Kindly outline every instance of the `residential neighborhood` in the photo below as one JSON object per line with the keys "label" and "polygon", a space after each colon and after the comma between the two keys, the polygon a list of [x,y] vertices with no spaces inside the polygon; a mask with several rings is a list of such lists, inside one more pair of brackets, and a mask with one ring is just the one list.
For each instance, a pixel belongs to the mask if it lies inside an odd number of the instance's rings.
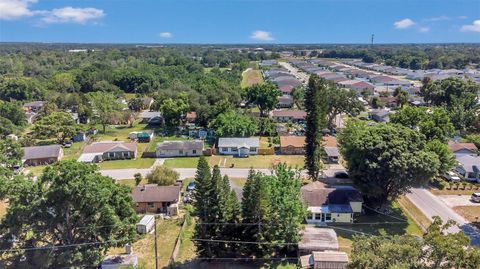
{"label": "residential neighborhood", "polygon": [[323,269],[444,268],[479,269],[480,261],[480,49],[475,33],[479,32],[478,6],[468,1],[407,3],[397,0],[385,5],[365,0],[349,2],[345,5],[327,1],[295,2],[237,1],[227,4],[216,1],[190,2],[182,0],[167,2],[87,2],[0,0],[0,174],[0,268],[138,268],[221,268]]}

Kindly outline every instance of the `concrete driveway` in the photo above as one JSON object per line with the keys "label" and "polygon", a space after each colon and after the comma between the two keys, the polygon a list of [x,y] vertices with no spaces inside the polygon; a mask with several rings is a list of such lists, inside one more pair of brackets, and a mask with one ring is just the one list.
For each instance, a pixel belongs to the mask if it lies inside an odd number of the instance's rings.
{"label": "concrete driveway", "polygon": [[480,206],[480,203],[475,203],[470,200],[471,196],[469,195],[439,195],[438,197],[447,205],[450,207],[463,206]]}

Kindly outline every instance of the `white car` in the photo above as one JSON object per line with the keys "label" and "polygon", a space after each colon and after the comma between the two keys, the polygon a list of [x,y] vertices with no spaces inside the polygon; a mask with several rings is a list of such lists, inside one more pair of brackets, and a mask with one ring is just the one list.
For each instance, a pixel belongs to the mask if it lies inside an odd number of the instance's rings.
{"label": "white car", "polygon": [[480,193],[473,193],[471,196],[471,201],[478,203],[480,203]]}
{"label": "white car", "polygon": [[461,179],[456,173],[452,171],[448,171],[447,173],[446,171],[445,178],[449,181],[456,182],[460,182],[461,180]]}

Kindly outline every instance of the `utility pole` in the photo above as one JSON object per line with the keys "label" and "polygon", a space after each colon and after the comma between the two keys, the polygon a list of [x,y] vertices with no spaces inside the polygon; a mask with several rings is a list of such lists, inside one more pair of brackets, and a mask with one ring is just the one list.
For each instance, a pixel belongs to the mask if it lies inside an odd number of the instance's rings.
{"label": "utility pole", "polygon": [[155,247],[155,269],[158,269],[158,264],[157,247],[157,225],[156,221],[157,217],[158,216],[154,215],[154,231],[155,241],[154,239],[155,245],[154,243]]}
{"label": "utility pole", "polygon": [[373,47],[374,41],[374,34],[372,34],[371,37],[371,44]]}

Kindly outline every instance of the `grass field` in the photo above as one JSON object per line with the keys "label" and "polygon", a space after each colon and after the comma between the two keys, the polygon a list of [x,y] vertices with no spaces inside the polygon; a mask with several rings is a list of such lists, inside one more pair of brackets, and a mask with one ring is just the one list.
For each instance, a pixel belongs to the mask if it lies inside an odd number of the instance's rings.
{"label": "grass field", "polygon": [[[214,155],[206,158],[211,166],[218,165],[221,167],[228,168],[232,167],[235,168],[269,168],[273,167],[273,165],[285,162],[286,163],[294,168],[303,168],[304,164],[304,157],[296,155],[261,155],[251,156],[247,158],[238,158],[231,156],[218,155]],[[165,160],[164,165],[173,168],[196,168],[198,161],[198,157],[183,157],[179,158],[174,158]]]}
{"label": "grass field", "polygon": [[424,215],[410,200],[404,196],[401,196],[397,201],[400,206],[403,207],[406,212],[411,214],[414,216],[409,216],[416,219],[416,221],[420,223],[420,225],[424,227],[425,229],[429,227],[432,222],[429,218]]}
{"label": "grass field", "polygon": [[[180,231],[181,226],[177,220],[157,220],[157,234],[158,238],[157,240],[158,248],[159,268],[163,268],[167,266],[175,244],[176,239]],[[143,268],[155,268],[154,238],[155,238],[153,234],[147,234],[141,239],[133,243],[133,250],[138,256],[139,264]],[[112,255],[116,254],[120,254],[124,252],[124,247],[116,248],[110,249],[108,254]]]}
{"label": "grass field", "polygon": [[248,87],[255,84],[259,84],[263,83],[263,79],[262,74],[260,70],[250,69],[245,70],[242,75],[243,76],[241,84],[241,87],[244,88]]}
{"label": "grass field", "polygon": [[330,224],[329,227],[334,227],[339,239],[339,243],[345,251],[349,252],[354,235],[361,233],[364,233],[368,235],[380,235],[381,231],[385,231],[387,235],[396,235],[409,234],[419,236],[423,235],[422,231],[410,216],[404,211],[398,203],[394,202],[392,205],[393,212],[390,217],[367,210],[365,215],[363,215],[357,218],[355,224]]}
{"label": "grass field", "polygon": [[154,158],[143,158],[137,157],[137,159],[127,160],[119,160],[105,161],[97,164],[100,168],[101,170],[112,169],[116,169],[137,168],[148,168],[152,166],[154,164],[155,160]]}
{"label": "grass field", "polygon": [[147,151],[154,152],[156,151],[156,147],[158,143],[165,141],[185,140],[187,140],[187,138],[172,136],[163,137],[161,136],[154,136],[153,141],[149,144],[148,149],[149,150]]}
{"label": "grass field", "polygon": [[475,224],[480,227],[480,206],[458,206],[453,208],[455,211],[469,221],[474,223]]}
{"label": "grass field", "polygon": [[191,218],[191,222],[186,224],[187,225],[183,231],[181,239],[181,243],[179,251],[177,257],[177,262],[182,263],[189,261],[195,258],[196,256],[196,248],[193,241],[190,239],[194,237],[195,222],[195,218]]}

